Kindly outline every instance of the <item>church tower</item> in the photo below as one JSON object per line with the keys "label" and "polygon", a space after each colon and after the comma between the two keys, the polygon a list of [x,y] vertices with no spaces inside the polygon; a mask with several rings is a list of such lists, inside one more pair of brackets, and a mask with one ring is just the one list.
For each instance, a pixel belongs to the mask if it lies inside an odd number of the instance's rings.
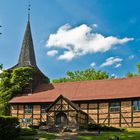
{"label": "church tower", "polygon": [[18,63],[13,67],[10,69],[25,67],[32,67],[36,71],[34,75],[33,74],[33,79],[32,84],[31,82],[29,89],[31,90],[27,90],[25,91],[31,92],[40,84],[44,83],[44,81],[48,83],[49,83],[49,78],[42,73],[38,67],[36,63],[36,60],[35,55],[33,42],[31,30],[30,21],[30,6],[29,4],[28,13],[28,19],[25,31],[23,40],[21,49],[18,61]]}
{"label": "church tower", "polygon": [[30,21],[28,20],[25,32],[24,37],[22,44],[21,50],[18,62],[17,67],[21,67],[30,66],[35,68],[38,69],[37,64],[36,66],[36,61],[35,57],[34,48],[32,37],[31,29],[30,25]]}

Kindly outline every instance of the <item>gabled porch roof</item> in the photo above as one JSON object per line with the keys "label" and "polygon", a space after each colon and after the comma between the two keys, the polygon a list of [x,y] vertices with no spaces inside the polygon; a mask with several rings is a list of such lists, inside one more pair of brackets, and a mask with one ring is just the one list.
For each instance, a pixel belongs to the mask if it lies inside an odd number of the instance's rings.
{"label": "gabled porch roof", "polygon": [[50,105],[46,110],[46,112],[50,112],[48,111],[61,99],[62,99],[68,103],[74,110],[75,108],[75,111],[80,112],[83,114],[88,115],[88,114],[81,110],[81,108],[77,106],[77,105],[72,102],[67,98],[62,95],[61,95],[57,98],[56,99],[51,105],[50,103]]}

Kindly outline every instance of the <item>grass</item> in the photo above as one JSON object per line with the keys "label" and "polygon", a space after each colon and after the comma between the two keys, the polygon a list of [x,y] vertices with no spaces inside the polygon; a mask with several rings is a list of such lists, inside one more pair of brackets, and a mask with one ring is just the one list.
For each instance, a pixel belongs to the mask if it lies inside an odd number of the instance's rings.
{"label": "grass", "polygon": [[76,140],[109,140],[109,138],[113,138],[115,136],[119,136],[120,138],[120,140],[139,140],[140,138],[140,129],[136,129],[132,128],[134,129],[127,129],[126,131],[122,132],[102,132],[100,136],[78,136],[78,139]]}
{"label": "grass", "polygon": [[54,140],[56,138],[55,134],[43,132],[44,131],[38,131],[39,140]]}
{"label": "grass", "polygon": [[[98,136],[88,135],[88,136],[86,135],[82,136],[78,136],[77,140],[109,140],[109,138],[113,138],[115,136],[119,136],[120,138],[120,140],[139,140],[140,138],[140,128],[128,128],[130,129],[126,129],[126,131],[122,132],[103,132]],[[39,138],[39,140],[54,140],[56,137],[56,135],[52,133],[48,133],[44,131],[35,130],[31,129],[22,129],[21,134],[21,136],[16,140],[36,140],[34,139]]]}
{"label": "grass", "polygon": [[46,133],[46,132],[33,129],[25,128],[26,129],[21,129],[20,136],[20,137],[16,139],[18,140],[35,140],[39,138],[39,140],[54,140],[56,138],[55,134],[50,133]]}

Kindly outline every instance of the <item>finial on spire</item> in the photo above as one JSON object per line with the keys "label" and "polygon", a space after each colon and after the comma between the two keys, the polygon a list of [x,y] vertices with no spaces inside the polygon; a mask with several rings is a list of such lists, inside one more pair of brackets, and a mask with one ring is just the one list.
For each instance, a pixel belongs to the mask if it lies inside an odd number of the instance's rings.
{"label": "finial on spire", "polygon": [[[2,34],[0,31],[0,36]],[[0,27],[2,27],[1,24]]]}
{"label": "finial on spire", "polygon": [[28,9],[28,22],[30,19],[30,15],[31,5],[29,0]]}

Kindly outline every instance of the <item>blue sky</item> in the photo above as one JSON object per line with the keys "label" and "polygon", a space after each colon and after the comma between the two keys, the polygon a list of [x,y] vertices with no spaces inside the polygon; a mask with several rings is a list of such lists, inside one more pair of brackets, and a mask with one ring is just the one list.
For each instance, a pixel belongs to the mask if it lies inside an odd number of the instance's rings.
{"label": "blue sky", "polygon": [[[111,75],[114,74],[119,77],[123,77],[128,71],[136,73],[136,63],[140,61],[140,8],[139,10],[140,1],[138,0],[75,0],[31,0],[31,25],[37,62],[39,67],[46,75],[52,79],[55,78],[65,76],[66,71],[70,70],[71,71],[93,67],[96,69],[105,71]],[[0,30],[3,33],[0,37],[0,61],[4,66],[5,69],[15,65],[17,62],[25,28],[27,21],[27,10],[28,0],[15,0],[11,1],[7,0],[0,0],[0,24],[3,26]]]}

